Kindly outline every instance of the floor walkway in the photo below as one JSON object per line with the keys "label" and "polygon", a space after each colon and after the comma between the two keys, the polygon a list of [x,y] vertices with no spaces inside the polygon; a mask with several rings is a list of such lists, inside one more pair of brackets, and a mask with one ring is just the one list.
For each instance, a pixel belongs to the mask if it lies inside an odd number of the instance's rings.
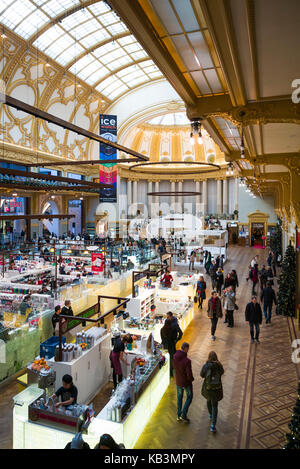
{"label": "floor walkway", "polygon": [[[296,336],[300,337],[299,331],[292,320],[274,315],[271,325],[266,325],[264,320],[261,331],[261,344],[250,344],[249,328],[244,319],[245,304],[251,299],[250,281],[246,282],[250,260],[256,254],[260,255],[259,264],[264,261],[265,251],[239,247],[230,247],[228,251],[229,260],[225,267],[225,273],[233,268],[237,270],[240,284],[237,295],[239,310],[235,312],[235,327],[229,330],[221,319],[218,325],[215,342],[211,342],[210,321],[207,317],[206,308],[199,312],[196,307],[194,320],[184,334],[184,340],[190,343],[190,356],[192,360],[195,379],[194,388],[194,399],[189,412],[190,424],[176,422],[176,388],[173,381],[164,396],[155,413],[136,444],[136,448],[160,449],[227,448],[282,448],[297,394],[297,381],[300,377],[300,371],[291,360],[291,342]],[[224,366],[225,372],[223,380],[224,398],[220,403],[216,434],[210,434],[206,402],[201,396],[201,385],[200,370],[211,350],[215,350]],[[17,392],[17,385],[14,381],[8,385],[0,386],[0,448],[12,448],[12,415],[13,403],[12,398]],[[108,399],[110,384],[101,394]],[[210,288],[209,277],[207,283]]]}
{"label": "floor walkway", "polygon": [[[196,306],[194,320],[184,334],[183,340],[191,344],[189,355],[192,360],[194,378],[194,399],[189,412],[190,424],[176,421],[176,387],[173,380],[156,411],[137,443],[135,448],[206,449],[263,448],[281,448],[285,439],[285,435],[297,394],[297,378],[299,379],[299,371],[291,359],[291,342],[296,336],[296,330],[292,320],[274,315],[271,325],[266,325],[264,320],[261,330],[261,344],[250,344],[249,325],[244,320],[245,305],[251,300],[251,282],[246,282],[250,260],[255,254],[259,254],[259,264],[265,261],[265,251],[230,246],[229,251],[229,260],[225,267],[225,274],[232,268],[237,269],[240,285],[237,295],[239,310],[235,312],[235,328],[229,329],[220,319],[216,334],[217,340],[212,342],[210,332],[210,324],[205,308],[200,312]],[[202,380],[200,376],[200,370],[211,350],[216,351],[225,369],[225,374],[223,380],[224,398],[220,403],[216,434],[211,434],[206,402],[201,395]],[[206,283],[211,286],[209,278]]]}

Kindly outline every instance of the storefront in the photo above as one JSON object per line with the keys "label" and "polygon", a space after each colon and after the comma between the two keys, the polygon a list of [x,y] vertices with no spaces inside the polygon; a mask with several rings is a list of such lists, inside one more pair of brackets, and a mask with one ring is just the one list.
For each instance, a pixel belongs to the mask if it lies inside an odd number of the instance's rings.
{"label": "storefront", "polygon": [[[16,220],[12,221],[8,220],[0,220],[0,235],[1,245],[15,241],[21,240],[21,234],[24,233],[23,238],[24,240],[27,230],[26,220]],[[27,198],[23,197],[0,197],[0,215],[25,215],[27,207]]]}

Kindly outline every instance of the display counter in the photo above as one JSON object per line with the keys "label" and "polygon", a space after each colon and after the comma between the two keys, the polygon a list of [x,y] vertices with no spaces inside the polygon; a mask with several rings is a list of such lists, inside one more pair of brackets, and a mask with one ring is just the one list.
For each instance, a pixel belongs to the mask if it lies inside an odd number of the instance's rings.
{"label": "display counter", "polygon": [[[104,433],[110,434],[118,444],[123,443],[126,449],[132,449],[147,424],[170,383],[169,358],[168,353],[164,356],[144,354],[145,364],[142,364],[143,372],[135,370],[135,374],[130,376],[121,383],[109,402],[91,422],[87,428],[84,441],[94,448]],[[63,449],[72,439],[74,435],[74,429],[67,431],[67,429],[54,428],[46,423],[45,419],[38,423],[31,421],[33,403],[42,396],[42,391],[31,387],[16,396],[13,414],[13,449]],[[139,360],[140,353],[133,350],[129,354],[131,362]]]}
{"label": "display counter", "polygon": [[58,362],[53,359],[47,360],[48,365],[54,370],[56,374],[55,389],[61,387],[62,377],[66,374],[72,375],[74,384],[78,389],[78,396],[77,400],[79,404],[86,404],[92,400],[102,386],[103,386],[108,382],[111,371],[111,366],[109,356],[111,348],[111,335],[107,333],[96,341],[94,345],[79,357],[69,362]]}
{"label": "display counter", "polygon": [[125,312],[129,314],[129,318],[125,319],[121,316],[117,319],[115,319],[113,325],[116,329],[123,330],[132,334],[153,334],[156,341],[161,341],[160,332],[166,318],[167,312],[171,311],[175,317],[177,317],[180,328],[184,332],[194,317],[194,305],[193,301],[198,277],[193,274],[188,274],[175,272],[171,272],[173,279],[173,283],[172,288],[166,288],[162,287],[159,281],[152,284],[150,288],[144,287],[139,288],[139,293],[134,299],[130,294],[130,302],[127,303]]}

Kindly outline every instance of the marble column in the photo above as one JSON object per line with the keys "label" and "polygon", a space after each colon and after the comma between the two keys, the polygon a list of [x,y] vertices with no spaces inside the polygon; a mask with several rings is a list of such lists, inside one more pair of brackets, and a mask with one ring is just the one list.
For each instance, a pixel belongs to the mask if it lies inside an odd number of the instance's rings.
{"label": "marble column", "polygon": [[218,179],[217,182],[217,214],[220,215],[222,214],[222,180]]}
{"label": "marble column", "polygon": [[[170,205],[170,210],[174,212],[176,211],[176,206],[175,208],[176,200],[176,196],[174,195],[172,195],[170,199],[171,207]],[[175,181],[171,181],[171,192],[175,192],[176,190],[176,185]]]}
{"label": "marble column", "polygon": [[132,203],[132,181],[129,179],[127,179],[127,215],[131,215],[132,213],[131,207]]}
{"label": "marble column", "polygon": [[[199,215],[199,214],[201,210],[200,200],[200,196],[197,195],[195,199],[196,202],[195,213],[196,216]],[[200,181],[196,181],[195,188],[196,188],[196,192],[200,192]]]}
{"label": "marble column", "polygon": [[[152,196],[150,195],[148,195],[148,217],[151,218],[152,216]],[[152,181],[148,181],[148,192],[153,192],[152,189]]]}
{"label": "marble column", "polygon": [[204,180],[202,186],[202,196],[203,204],[202,202],[203,210],[203,215],[206,216],[208,211],[208,189],[207,180]]}
{"label": "marble column", "polygon": [[138,199],[137,194],[137,186],[138,182],[139,181],[135,180],[133,182],[133,189],[132,191],[133,195],[133,199],[132,203],[133,207],[133,212],[134,216],[136,216],[137,208],[137,203]]}
{"label": "marble column", "polygon": [[[179,213],[182,213],[183,211],[183,198],[182,196],[178,196],[177,199],[177,204],[179,211]],[[180,181],[178,183],[178,192],[182,192],[183,190],[183,183],[184,182]]]}
{"label": "marble column", "polygon": [[[159,196],[155,196],[155,215],[158,216],[159,216]],[[160,184],[159,186],[159,181],[155,181],[155,192],[159,192],[159,188]]]}
{"label": "marble column", "polygon": [[227,214],[228,212],[229,214],[228,197],[228,181],[229,180],[225,179],[223,181],[223,213]]}

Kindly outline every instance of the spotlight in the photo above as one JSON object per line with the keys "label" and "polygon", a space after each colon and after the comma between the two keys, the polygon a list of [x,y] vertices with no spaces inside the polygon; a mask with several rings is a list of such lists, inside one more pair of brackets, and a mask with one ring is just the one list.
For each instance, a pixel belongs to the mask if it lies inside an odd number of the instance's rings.
{"label": "spotlight", "polygon": [[190,138],[190,144],[193,145],[194,145],[194,139],[193,134],[191,131]]}

